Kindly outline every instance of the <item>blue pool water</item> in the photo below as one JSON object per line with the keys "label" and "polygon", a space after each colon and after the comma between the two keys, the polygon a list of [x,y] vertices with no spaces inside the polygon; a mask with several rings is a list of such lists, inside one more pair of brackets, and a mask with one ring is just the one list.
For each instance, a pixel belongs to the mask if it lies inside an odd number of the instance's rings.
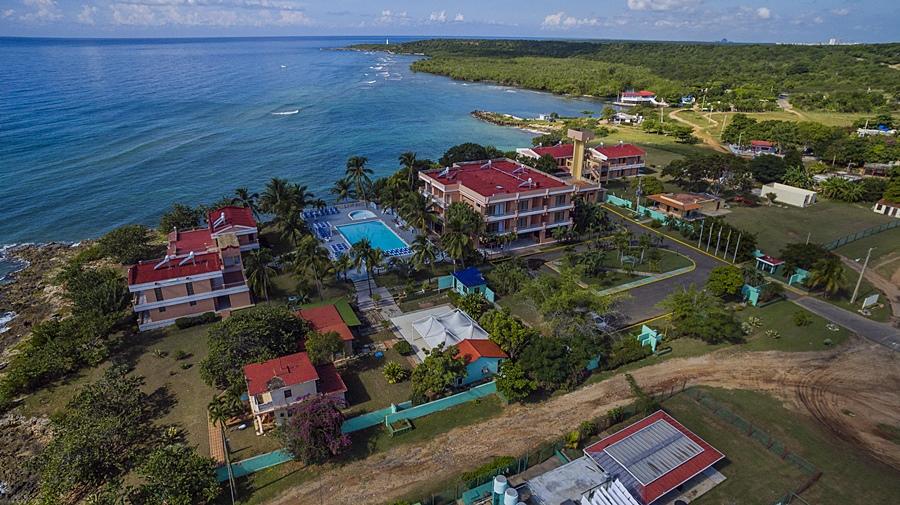
{"label": "blue pool water", "polygon": [[336,227],[352,246],[366,237],[370,242],[372,247],[387,251],[400,248],[407,247],[406,243],[381,221],[376,220],[359,223],[340,226]]}

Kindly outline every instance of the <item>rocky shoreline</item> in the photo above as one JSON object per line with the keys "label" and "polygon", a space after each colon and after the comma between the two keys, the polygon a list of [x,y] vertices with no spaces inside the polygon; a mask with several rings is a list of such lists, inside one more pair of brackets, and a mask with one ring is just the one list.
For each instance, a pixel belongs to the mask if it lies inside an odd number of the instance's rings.
{"label": "rocky shoreline", "polygon": [[21,262],[25,267],[8,275],[6,281],[0,285],[0,314],[11,313],[16,314],[7,324],[0,336],[0,363],[4,362],[10,349],[27,336],[34,324],[59,314],[65,309],[65,301],[62,296],[62,289],[54,283],[52,277],[63,265],[82,248],[78,245],[58,243],[30,244],[7,248],[4,254],[5,258]]}

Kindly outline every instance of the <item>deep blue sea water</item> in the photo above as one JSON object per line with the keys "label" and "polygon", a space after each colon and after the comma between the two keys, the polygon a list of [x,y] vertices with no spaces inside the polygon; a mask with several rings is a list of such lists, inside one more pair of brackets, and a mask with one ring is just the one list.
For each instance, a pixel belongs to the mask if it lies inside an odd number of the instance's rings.
{"label": "deep blue sea water", "polygon": [[448,147],[468,140],[507,149],[529,144],[529,133],[479,122],[468,115],[475,108],[528,116],[551,112],[576,114],[585,109],[598,110],[598,103],[488,85],[459,83],[442,77],[412,73],[408,67],[415,57],[333,50],[356,42],[380,42],[381,39],[323,38],[90,41],[69,40],[0,39],[0,203],[0,244],[88,239],[124,223],[153,223],[172,202],[196,203],[212,201],[242,185],[258,191],[270,177],[279,176],[305,185],[324,198],[350,155],[366,155],[377,176],[395,171],[399,153],[410,149],[422,157],[437,158]]}

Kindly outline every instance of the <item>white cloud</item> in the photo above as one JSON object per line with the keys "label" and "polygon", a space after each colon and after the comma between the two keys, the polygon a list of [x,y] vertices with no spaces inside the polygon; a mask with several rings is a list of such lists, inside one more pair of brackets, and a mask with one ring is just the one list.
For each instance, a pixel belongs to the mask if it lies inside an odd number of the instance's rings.
{"label": "white cloud", "polygon": [[247,26],[253,27],[274,26],[307,26],[314,23],[302,10],[302,6],[296,2],[263,0],[141,0],[130,3],[126,1],[110,4],[110,18],[113,24],[129,26],[201,26],[224,27]]}
{"label": "white cloud", "polygon": [[700,0],[627,0],[627,5],[630,10],[641,11],[663,11],[684,10],[695,6],[700,3]]}
{"label": "white cloud", "polygon": [[442,23],[447,21],[446,11],[441,11],[439,12],[432,12],[429,17],[429,21],[436,22],[440,22]]}
{"label": "white cloud", "polygon": [[92,5],[82,5],[81,11],[79,13],[76,18],[79,23],[93,25],[95,24],[94,16],[97,11],[97,7]]}
{"label": "white cloud", "polygon": [[761,19],[770,19],[771,17],[771,12],[769,8],[765,7],[760,7],[756,9],[756,16]]}
{"label": "white cloud", "polygon": [[545,29],[552,29],[565,30],[587,26],[600,26],[604,23],[598,18],[578,18],[567,15],[564,11],[546,15],[541,26]]}
{"label": "white cloud", "polygon": [[456,22],[463,22],[465,19],[464,15],[461,13],[457,13],[453,20]]}
{"label": "white cloud", "polygon": [[389,24],[394,24],[405,25],[410,23],[411,19],[406,11],[396,12],[389,9],[386,9],[381,11],[380,15],[375,18],[375,23],[384,25]]}
{"label": "white cloud", "polygon": [[35,22],[40,23],[58,20],[63,17],[61,12],[55,0],[23,0],[23,4],[31,10],[19,16],[19,19],[28,22]]}
{"label": "white cloud", "polygon": [[12,17],[15,13],[16,12],[12,9],[7,9],[2,11],[2,17],[4,18],[8,18]]}
{"label": "white cloud", "polygon": [[845,16],[849,14],[850,13],[850,9],[846,8],[835,8],[830,11],[832,15],[839,16]]}

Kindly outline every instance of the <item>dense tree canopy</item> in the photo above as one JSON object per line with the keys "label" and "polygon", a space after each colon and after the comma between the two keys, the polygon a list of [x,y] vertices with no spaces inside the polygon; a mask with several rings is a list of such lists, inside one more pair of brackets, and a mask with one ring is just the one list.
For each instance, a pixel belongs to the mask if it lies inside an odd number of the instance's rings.
{"label": "dense tree canopy", "polygon": [[457,379],[465,377],[466,365],[462,357],[457,356],[458,350],[454,347],[444,348],[442,344],[430,351],[423,362],[414,368],[412,375],[412,391],[413,401],[419,403],[436,399],[456,385]]}
{"label": "dense tree canopy", "polygon": [[142,225],[125,225],[108,232],[97,241],[100,252],[103,256],[111,258],[123,264],[131,264],[143,260],[152,258],[155,251],[151,244],[152,237],[149,229]]}
{"label": "dense tree canopy", "polygon": [[473,143],[464,143],[449,148],[439,160],[439,164],[446,167],[458,162],[485,160],[503,156],[502,152],[491,146],[484,146]]}
{"label": "dense tree canopy", "polygon": [[334,456],[339,454],[350,445],[350,437],[341,431],[344,418],[342,411],[343,405],[339,400],[333,397],[324,395],[316,395],[302,402],[296,407],[292,416],[279,430],[279,436],[284,444],[286,450],[299,460],[307,464],[321,463]]}
{"label": "dense tree canopy", "polygon": [[740,336],[740,326],[734,316],[733,312],[711,293],[692,286],[670,294],[660,305],[671,312],[672,331],[675,335],[696,338],[712,344],[735,339]]}
{"label": "dense tree canopy", "polygon": [[211,458],[198,455],[194,449],[181,444],[173,444],[158,448],[150,454],[145,462],[139,467],[138,472],[146,481],[139,492],[141,500],[150,503],[164,503],[168,505],[189,505],[209,503],[216,498],[220,490],[215,470],[216,464]]}

